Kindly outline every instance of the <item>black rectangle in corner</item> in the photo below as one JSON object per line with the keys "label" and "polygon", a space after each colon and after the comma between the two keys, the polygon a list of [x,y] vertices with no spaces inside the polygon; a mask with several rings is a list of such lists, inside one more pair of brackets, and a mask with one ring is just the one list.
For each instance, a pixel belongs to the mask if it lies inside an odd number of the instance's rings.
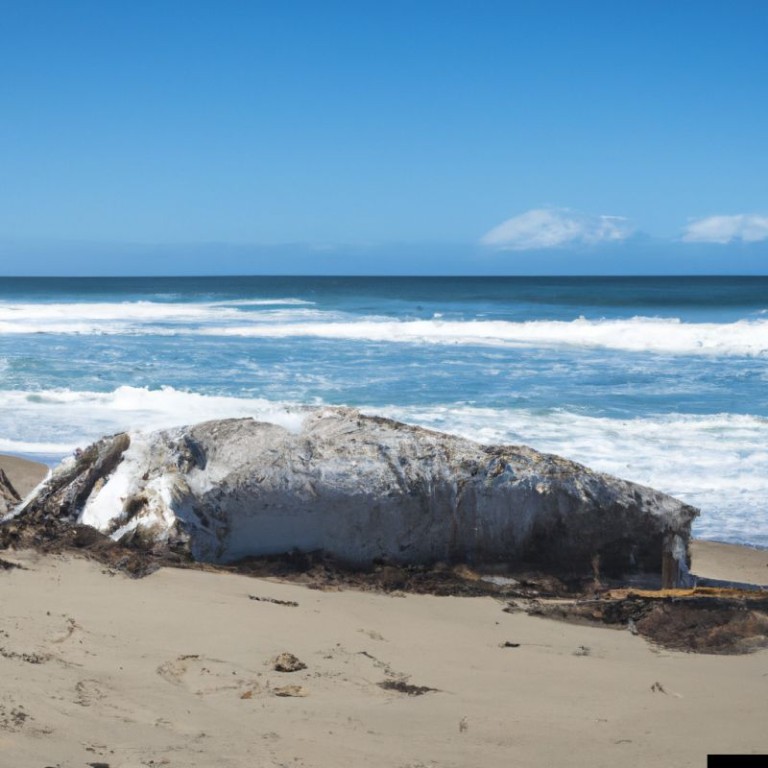
{"label": "black rectangle in corner", "polygon": [[707,760],[707,768],[768,768],[768,755],[752,754],[710,754]]}

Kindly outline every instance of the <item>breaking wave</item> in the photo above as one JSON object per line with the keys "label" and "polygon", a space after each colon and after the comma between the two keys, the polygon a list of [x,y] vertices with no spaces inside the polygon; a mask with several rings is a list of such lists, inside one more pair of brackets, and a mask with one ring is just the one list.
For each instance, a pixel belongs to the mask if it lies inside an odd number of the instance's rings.
{"label": "breaking wave", "polygon": [[570,346],[668,354],[757,356],[768,355],[768,320],[743,320],[727,324],[704,323],[685,323],[677,319],[635,317],[627,320],[589,320],[582,318],[571,321],[535,321],[521,322],[472,320],[468,321],[418,320],[396,321],[377,319],[343,322],[272,324],[201,329],[201,334],[258,337],[310,337],[388,342],[406,342],[428,344],[460,344],[509,347],[544,346]]}
{"label": "breaking wave", "polygon": [[[292,430],[299,429],[303,419],[300,407],[290,403],[275,403],[264,399],[206,395],[164,387],[157,389],[122,386],[110,392],[78,391],[55,389],[36,392],[8,391],[3,393],[4,408],[0,411],[0,452],[36,454],[60,458],[78,447],[82,447],[104,435],[127,430],[148,430],[164,429],[214,419],[248,417],[280,425]],[[29,439],[29,423],[36,424],[35,431],[47,439],[36,442]]]}
{"label": "breaking wave", "polygon": [[262,300],[238,300],[203,303],[186,302],[182,303],[147,301],[62,303],[0,303],[0,334],[94,334],[119,335],[123,334],[166,335],[182,332],[194,332],[200,328],[221,326],[228,323],[248,321],[273,322],[307,321],[326,317],[330,314],[311,309],[312,303],[298,299]]}
{"label": "breaking wave", "polygon": [[138,301],[115,303],[0,303],[0,334],[157,335],[190,335],[256,338],[318,338],[334,340],[437,345],[461,345],[503,347],[559,347],[605,349],[673,355],[768,357],[768,319],[745,319],[726,323],[686,322],[676,318],[638,317],[619,319],[533,320],[520,322],[486,319],[443,319],[438,313],[430,319],[394,319],[380,315],[364,317],[338,311],[323,311],[300,298],[239,300],[203,303]]}

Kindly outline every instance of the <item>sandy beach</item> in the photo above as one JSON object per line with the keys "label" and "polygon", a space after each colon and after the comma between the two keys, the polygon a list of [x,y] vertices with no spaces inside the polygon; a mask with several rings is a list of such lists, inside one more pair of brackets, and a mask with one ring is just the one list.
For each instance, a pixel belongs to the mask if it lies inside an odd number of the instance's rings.
{"label": "sandy beach", "polygon": [[81,2],[3,2],[0,43],[0,768],[710,768],[768,764],[768,2],[440,2]]}
{"label": "sandy beach", "polygon": [[[299,585],[230,574],[165,568],[139,581],[77,556],[3,551],[0,586],[3,614],[0,624],[0,767],[41,768],[172,766],[336,766],[340,764],[420,768],[430,766],[594,766],[635,765],[704,766],[708,752],[768,752],[765,722],[768,693],[768,651],[742,656],[697,655],[660,649],[628,631],[569,624],[502,610],[506,603],[492,597],[465,598],[310,589]],[[768,552],[695,541],[693,570],[702,576],[760,583],[768,581]],[[0,465],[16,484],[24,472],[32,485],[45,469],[3,458]]]}
{"label": "sandy beach", "polygon": [[48,472],[48,467],[42,463],[36,462],[10,455],[0,455],[0,468],[6,475],[16,490],[22,498],[37,486],[46,476]]}

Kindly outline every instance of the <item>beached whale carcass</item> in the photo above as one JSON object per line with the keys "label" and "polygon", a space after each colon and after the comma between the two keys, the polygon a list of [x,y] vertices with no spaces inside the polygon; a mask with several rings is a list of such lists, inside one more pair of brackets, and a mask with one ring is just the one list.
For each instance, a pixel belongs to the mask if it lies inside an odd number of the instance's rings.
{"label": "beached whale carcass", "polygon": [[11,510],[19,503],[20,499],[19,495],[4,471],[0,468],[0,518]]}
{"label": "beached whale carcass", "polygon": [[152,433],[125,433],[101,440],[59,467],[24,510],[22,516],[59,516],[97,528],[118,540],[144,546],[187,550],[200,561],[229,562],[246,556],[321,549],[351,564],[367,564],[379,558],[405,563],[448,562],[530,564],[562,570],[588,570],[598,561],[602,572],[659,571],[663,539],[674,540],[685,549],[697,510],[659,492],[594,471],[568,460],[520,446],[491,446],[343,408],[308,409],[296,430],[248,419],[221,420]]}

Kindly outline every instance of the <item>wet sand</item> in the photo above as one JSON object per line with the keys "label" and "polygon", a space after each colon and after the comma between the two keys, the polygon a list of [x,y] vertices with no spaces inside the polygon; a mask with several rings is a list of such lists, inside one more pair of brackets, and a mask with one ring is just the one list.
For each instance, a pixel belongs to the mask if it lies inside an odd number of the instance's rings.
{"label": "wet sand", "polygon": [[[0,766],[19,768],[106,766],[110,768],[248,766],[445,768],[526,766],[705,765],[707,752],[767,752],[768,650],[744,656],[710,656],[664,650],[625,630],[576,625],[503,610],[506,602],[490,597],[469,598],[310,589],[299,585],[232,574],[165,568],[136,581],[99,563],[67,554],[1,551],[0,580]],[[768,553],[695,541],[693,572],[713,578],[766,582]],[[273,659],[283,652],[293,653],[306,667],[292,672],[276,671]],[[17,463],[0,464],[9,474]]]}

